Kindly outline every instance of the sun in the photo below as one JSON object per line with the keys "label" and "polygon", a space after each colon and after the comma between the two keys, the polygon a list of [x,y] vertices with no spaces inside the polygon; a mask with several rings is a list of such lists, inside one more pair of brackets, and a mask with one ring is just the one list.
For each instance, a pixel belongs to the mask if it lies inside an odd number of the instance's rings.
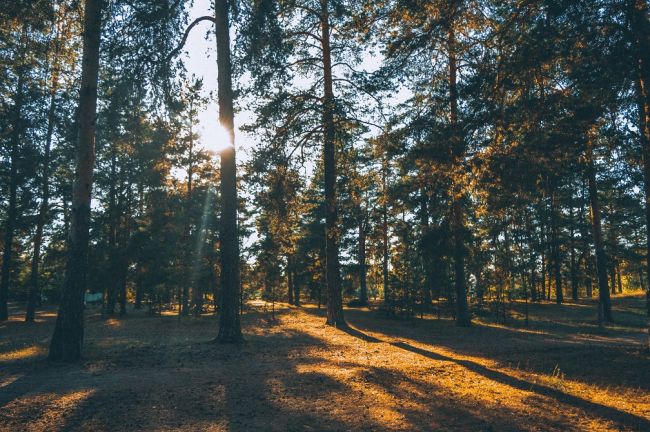
{"label": "sun", "polygon": [[234,147],[228,130],[218,122],[211,127],[210,126],[206,127],[202,135],[202,144],[205,150],[212,154],[216,155],[229,148]]}

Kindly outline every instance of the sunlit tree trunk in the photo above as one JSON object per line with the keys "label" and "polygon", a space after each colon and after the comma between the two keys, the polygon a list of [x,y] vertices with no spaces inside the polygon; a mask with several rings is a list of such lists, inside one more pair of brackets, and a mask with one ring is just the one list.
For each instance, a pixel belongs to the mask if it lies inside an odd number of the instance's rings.
{"label": "sunlit tree trunk", "polygon": [[242,340],[240,317],[240,268],[237,211],[237,186],[235,140],[234,133],[234,119],[231,58],[230,47],[229,4],[228,0],[215,0],[214,6],[216,31],[218,82],[219,123],[229,132],[230,145],[220,153],[221,163],[221,209],[220,232],[221,254],[221,294],[218,341],[222,343],[236,343]]}
{"label": "sunlit tree trunk", "polygon": [[95,158],[95,132],[100,41],[102,0],[85,0],[84,5],[83,49],[78,113],[78,136],[76,148],[76,165],[74,178],[69,246],[61,299],[55,327],[49,350],[49,359],[56,361],[75,361],[81,358],[84,330],[83,300],[87,277],[91,194],[93,179],[93,169]]}

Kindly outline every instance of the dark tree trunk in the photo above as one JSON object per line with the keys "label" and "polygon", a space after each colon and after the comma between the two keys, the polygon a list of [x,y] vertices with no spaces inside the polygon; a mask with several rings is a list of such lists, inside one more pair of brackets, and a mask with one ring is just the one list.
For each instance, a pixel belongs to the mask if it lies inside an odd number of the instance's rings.
{"label": "dark tree trunk", "polygon": [[21,114],[23,102],[24,82],[24,72],[21,65],[19,72],[17,87],[14,102],[12,118],[12,129],[10,141],[10,156],[9,201],[7,211],[7,217],[4,230],[4,245],[2,267],[0,279],[0,321],[8,320],[8,309],[7,305],[9,288],[11,277],[13,244],[15,227],[17,216],[17,197],[18,175],[18,159],[22,125]]}
{"label": "dark tree trunk", "polygon": [[108,284],[106,296],[105,314],[108,316],[114,316],[115,312],[115,306],[117,302],[117,294],[119,291],[119,269],[118,256],[117,235],[119,220],[119,213],[117,207],[116,191],[117,159],[115,146],[113,147],[111,156],[110,175],[109,200],[109,255],[110,263],[109,267],[111,272],[107,282]]}
{"label": "dark tree trunk", "polygon": [[217,45],[218,88],[219,122],[229,133],[230,146],[221,152],[221,221],[220,225],[221,249],[221,300],[218,341],[222,343],[237,343],[242,340],[240,316],[240,267],[237,210],[237,186],[233,99],[231,55],[230,51],[229,22],[229,0],[215,0],[215,18]]}
{"label": "dark tree trunk", "polygon": [[359,230],[358,255],[360,278],[360,284],[359,301],[360,305],[367,305],[368,301],[367,278],[366,249],[366,222],[365,211],[359,223]]}
{"label": "dark tree trunk", "polygon": [[329,0],[320,0],[321,44],[324,76],[323,77],[323,127],[324,141],[323,146],[324,164],[326,222],[326,260],[327,306],[327,324],[337,327],[347,326],[343,315],[339,257],[339,246],[338,207],[336,185],[337,174],[336,159],[336,143],[334,117],[335,103],[334,99],[330,39],[329,6]]}
{"label": "dark tree trunk", "polygon": [[556,193],[554,189],[551,193],[551,210],[550,208],[551,216],[551,244],[553,260],[553,267],[556,298],[556,303],[561,304],[564,298],[563,295],[562,281],[561,264],[560,241],[559,238],[559,227],[558,214]]}
{"label": "dark tree trunk", "polygon": [[[432,294],[434,290],[434,277],[433,266],[431,258],[431,251],[424,247],[422,251],[422,262],[425,274],[425,283],[423,289],[423,299],[425,310],[428,311],[432,303]],[[425,236],[430,233],[430,227],[428,203],[428,197],[424,186],[420,191],[420,220],[422,235]]]}
{"label": "dark tree trunk", "polygon": [[593,272],[593,258],[592,256],[588,256],[586,260],[586,270],[587,276],[586,285],[587,297],[592,299],[593,295],[593,280],[592,276]]}
{"label": "dark tree trunk", "polygon": [[[196,272],[193,270],[198,267],[193,265],[193,254],[194,251],[191,233],[191,222],[192,216],[191,211],[193,196],[193,183],[194,165],[193,154],[194,146],[192,121],[194,119],[190,116],[189,138],[188,171],[187,197],[185,209],[186,213],[185,240],[186,246],[185,269],[186,277],[182,287],[179,314],[183,316],[189,315],[189,302],[190,288],[192,289],[194,310],[196,315],[196,307],[198,299],[196,293],[198,284]],[[200,261],[200,255],[194,258]],[[190,105],[190,111],[192,111],[192,105]]]}
{"label": "dark tree trunk", "polygon": [[631,25],[632,42],[636,52],[637,70],[636,91],[639,116],[639,129],[641,138],[643,162],[647,244],[646,242],[646,278],[648,282],[646,289],[646,301],[648,336],[648,342],[650,346],[650,87],[650,20],[648,16],[648,5],[646,0],[628,0],[628,14]]}
{"label": "dark tree trunk", "polygon": [[616,263],[617,283],[618,290],[617,291],[620,295],[623,291],[622,286],[622,278],[620,266],[620,261],[617,261]]}
{"label": "dark tree trunk", "polygon": [[300,296],[300,284],[298,280],[298,275],[295,270],[292,270],[293,274],[292,280],[293,284],[294,298],[294,305],[299,307],[301,305]]}
{"label": "dark tree trunk", "polygon": [[572,203],[570,206],[570,237],[569,241],[570,253],[570,273],[571,283],[572,299],[574,302],[578,301],[579,296],[578,287],[578,280],[576,259],[575,242],[574,237],[575,231],[574,208]]}
{"label": "dark tree trunk", "polygon": [[68,255],[67,259],[61,300],[55,327],[49,351],[49,359],[55,361],[76,361],[81,357],[84,331],[84,307],[83,303],[87,277],[91,194],[93,179],[93,169],[95,157],[95,131],[101,19],[102,0],[85,0],[84,19],[82,69],[78,113],[78,137],[76,149],[76,165],[73,190],[71,223]]}
{"label": "dark tree trunk", "polygon": [[616,260],[615,258],[611,258],[609,262],[610,265],[609,268],[610,293],[612,294],[616,294]]}
{"label": "dark tree trunk", "polygon": [[[452,189],[452,204],[451,215],[455,280],[456,308],[456,326],[466,327],[471,325],[471,319],[469,311],[466,292],[465,269],[465,236],[464,213],[462,202],[462,186],[454,179]],[[448,41],[449,73],[448,80],[450,96],[450,121],[452,129],[451,145],[452,162],[461,163],[464,156],[464,147],[458,125],[458,100],[457,77],[456,34],[451,23],[448,33]]]}
{"label": "dark tree trunk", "polygon": [[37,218],[36,227],[33,243],[33,252],[31,266],[30,284],[29,289],[25,320],[28,322],[33,322],[35,317],[35,310],[40,297],[39,280],[39,272],[40,258],[43,236],[43,232],[46,221],[49,208],[49,169],[52,138],[54,129],[54,122],[56,102],[56,96],[55,89],[53,89],[50,98],[48,113],[48,121],[44,152],[43,167],[41,182],[41,201]]}
{"label": "dark tree trunk", "polygon": [[390,292],[388,266],[389,262],[388,247],[388,193],[387,189],[388,163],[386,154],[384,152],[382,163],[382,247],[382,276],[384,300],[384,308],[389,315],[392,314],[392,297]]}
{"label": "dark tree trunk", "polygon": [[287,284],[288,302],[290,305],[294,305],[295,301],[294,300],[294,291],[293,276],[291,266],[291,258],[289,255],[287,258],[287,269],[286,267]]}
{"label": "dark tree trunk", "polygon": [[603,245],[600,206],[597,190],[597,186],[594,162],[593,157],[593,138],[591,135],[587,137],[586,154],[588,187],[591,212],[592,229],[596,254],[596,266],[598,279],[599,295],[599,320],[612,321],[611,302],[608,286],[607,273],[607,260]]}

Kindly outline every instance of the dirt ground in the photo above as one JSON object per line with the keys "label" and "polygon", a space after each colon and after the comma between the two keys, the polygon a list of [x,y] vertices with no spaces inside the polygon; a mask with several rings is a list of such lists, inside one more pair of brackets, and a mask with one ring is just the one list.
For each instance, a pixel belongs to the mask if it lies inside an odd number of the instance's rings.
{"label": "dirt ground", "polygon": [[488,310],[480,315],[471,329],[456,328],[450,319],[385,319],[377,310],[346,309],[350,329],[341,330],[325,326],[323,312],[310,305],[299,308],[282,305],[275,321],[257,303],[242,317],[246,341],[242,346],[224,346],[212,342],[217,330],[217,317],[186,318],[180,323],[175,316],[150,317],[132,310],[125,319],[102,320],[94,310],[88,311],[84,362],[76,365],[50,364],[44,359],[55,316],[54,307],[40,313],[35,324],[22,323],[22,310],[14,307],[11,320],[0,324],[0,431],[112,430],[259,431],[572,431],[650,431],[650,351],[645,347],[643,300],[639,295],[614,298],[616,322],[601,332],[595,324],[594,302],[561,305],[545,303],[530,306],[530,326],[525,328],[521,314],[524,305],[517,305],[507,325],[495,324]]}

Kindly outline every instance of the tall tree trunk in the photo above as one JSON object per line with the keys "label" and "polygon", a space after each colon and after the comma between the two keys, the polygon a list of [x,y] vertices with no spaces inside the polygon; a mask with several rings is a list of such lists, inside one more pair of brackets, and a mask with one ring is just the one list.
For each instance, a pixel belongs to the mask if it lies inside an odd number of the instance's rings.
{"label": "tall tree trunk", "polygon": [[78,112],[78,137],[76,149],[76,166],[74,179],[69,247],[61,300],[55,327],[49,350],[49,359],[56,361],[76,361],[81,357],[84,331],[84,316],[83,305],[87,276],[91,194],[93,179],[93,169],[95,157],[95,131],[101,24],[102,0],[85,0],[84,14],[83,49],[81,81]]}
{"label": "tall tree trunk", "polygon": [[360,284],[359,301],[360,305],[367,305],[368,301],[367,278],[366,249],[366,218],[365,211],[362,211],[362,216],[358,228],[359,232],[358,247],[358,257],[360,277]]}
{"label": "tall tree trunk", "polygon": [[[194,309],[196,310],[196,305],[198,300],[196,294],[197,280],[197,276],[194,271],[195,267],[192,263],[193,259],[194,246],[191,237],[191,210],[193,198],[192,196],[193,190],[194,158],[193,149],[194,151],[193,129],[192,125],[193,119],[190,114],[188,168],[187,172],[188,176],[186,210],[186,225],[185,229],[186,241],[186,257],[185,268],[186,277],[182,287],[179,314],[186,317],[189,313],[189,302],[190,288],[192,289]],[[190,103],[190,113],[194,109]],[[200,256],[195,257],[195,259],[200,260]]]}
{"label": "tall tree trunk", "polygon": [[575,242],[574,233],[575,235],[575,227],[574,212],[573,199],[571,196],[570,213],[569,211],[570,219],[570,237],[569,241],[570,253],[570,273],[571,283],[572,301],[577,302],[579,298],[578,285],[578,280],[576,259]]}
{"label": "tall tree trunk", "polygon": [[301,306],[300,295],[300,284],[298,280],[298,275],[295,270],[296,269],[292,269],[293,277],[292,277],[294,296],[294,305],[298,307]]}
{"label": "tall tree trunk", "polygon": [[35,317],[35,310],[40,296],[39,281],[39,274],[40,256],[43,237],[43,232],[46,221],[49,208],[49,177],[51,145],[54,128],[54,121],[56,102],[56,92],[53,88],[49,101],[47,133],[45,143],[41,183],[41,201],[37,218],[36,227],[33,243],[33,252],[31,264],[31,271],[27,305],[26,310],[25,321],[29,322],[33,322]]}
{"label": "tall tree trunk", "polygon": [[551,193],[551,206],[550,210],[551,214],[551,244],[553,260],[553,267],[556,298],[556,303],[561,304],[564,298],[562,284],[561,259],[559,233],[558,208],[555,187]]}
{"label": "tall tree trunk", "polygon": [[622,284],[622,277],[620,265],[620,260],[617,260],[616,265],[617,281],[617,285],[618,289],[617,291],[620,295],[623,291]]}
{"label": "tall tree trunk", "polygon": [[[468,327],[472,324],[467,301],[465,277],[465,236],[464,213],[462,202],[462,185],[459,184],[459,180],[454,178],[452,182],[452,201],[451,218],[453,237],[453,246],[456,304],[456,326]],[[455,31],[451,23],[448,33],[448,55],[449,61],[448,80],[450,96],[450,121],[452,130],[451,145],[452,160],[454,164],[461,164],[464,156],[464,147],[458,124],[458,100],[457,77],[456,38]]]}
{"label": "tall tree trunk", "polygon": [[294,303],[294,287],[293,280],[291,256],[287,256],[287,266],[286,270],[287,282],[288,304],[293,305]]}
{"label": "tall tree trunk", "polygon": [[594,140],[593,133],[590,132],[587,137],[586,148],[587,175],[589,196],[591,211],[592,230],[596,252],[596,266],[598,279],[599,295],[599,318],[608,321],[612,321],[611,302],[608,286],[607,273],[607,260],[603,244],[601,220],[600,208],[600,204],[597,192],[597,186],[593,152]]}
{"label": "tall tree trunk", "polygon": [[648,345],[650,345],[650,20],[648,14],[648,5],[646,0],[628,0],[628,15],[631,26],[632,41],[635,49],[637,65],[637,71],[636,90],[639,115],[639,129],[641,138],[643,162],[647,242],[646,247],[646,271],[648,283],[646,289],[646,304],[648,335]]}
{"label": "tall tree trunk", "polygon": [[227,130],[229,135],[230,145],[221,152],[221,221],[220,225],[221,249],[221,302],[218,341],[222,343],[237,343],[242,340],[240,316],[240,267],[237,210],[237,186],[233,99],[231,54],[230,49],[229,0],[215,0],[215,18],[217,47],[219,123]]}
{"label": "tall tree trunk", "polygon": [[326,224],[326,260],[327,306],[327,324],[337,327],[347,326],[343,315],[339,257],[339,246],[338,207],[336,185],[337,176],[336,161],[336,143],[334,117],[334,100],[331,53],[330,41],[329,0],[320,0],[321,43],[324,75],[323,80],[323,127],[324,141],[323,145],[325,190]]}
{"label": "tall tree trunk", "polygon": [[8,320],[8,308],[7,304],[9,287],[11,278],[13,244],[15,227],[17,215],[18,159],[22,125],[21,114],[23,102],[24,84],[24,71],[21,65],[19,72],[18,80],[14,102],[12,118],[12,131],[10,141],[10,160],[9,199],[4,234],[4,245],[2,267],[0,279],[0,321]]}
{"label": "tall tree trunk", "polygon": [[108,316],[114,316],[117,299],[117,294],[119,291],[119,264],[118,265],[119,255],[117,241],[119,218],[119,212],[117,208],[116,188],[117,162],[115,144],[114,142],[111,151],[110,179],[109,196],[109,258],[110,262],[109,266],[111,273],[110,277],[107,282],[108,284],[106,298],[105,314]]}
{"label": "tall tree trunk", "polygon": [[388,193],[387,189],[388,163],[386,152],[384,151],[382,159],[382,274],[384,301],[384,307],[387,313],[391,316],[393,308],[391,292],[389,284],[389,277],[388,266],[389,262],[388,245]]}
{"label": "tall tree trunk", "polygon": [[[432,294],[434,290],[434,281],[433,266],[431,258],[431,251],[424,247],[422,251],[422,264],[424,268],[425,278],[425,283],[423,289],[424,292],[423,299],[425,310],[428,311],[432,303]],[[422,187],[420,191],[420,222],[422,235],[427,236],[430,232],[430,227],[428,203],[428,198],[425,187]]]}

